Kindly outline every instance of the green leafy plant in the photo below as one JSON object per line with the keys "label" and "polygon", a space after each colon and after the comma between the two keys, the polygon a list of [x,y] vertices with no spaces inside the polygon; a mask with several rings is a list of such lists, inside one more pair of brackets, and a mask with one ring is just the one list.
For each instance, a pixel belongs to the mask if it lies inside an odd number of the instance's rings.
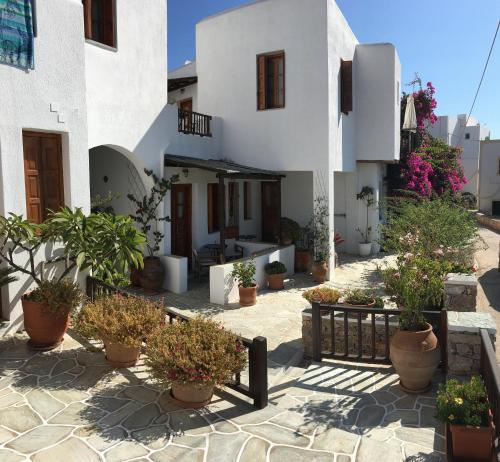
{"label": "green leafy plant", "polygon": [[333,288],[324,286],[322,287],[318,287],[304,291],[302,297],[312,304],[314,302],[318,302],[322,304],[333,305],[337,304],[341,296],[341,292]]}
{"label": "green leafy plant", "polygon": [[291,219],[286,217],[281,217],[281,241],[289,240],[294,244],[300,237],[300,228],[299,224],[295,221]]}
{"label": "green leafy plant", "polygon": [[158,222],[170,222],[170,217],[166,216],[158,217],[157,210],[167,194],[171,190],[172,184],[178,181],[179,175],[172,176],[169,180],[162,178],[161,179],[150,170],[146,169],[144,171],[147,176],[152,178],[154,184],[149,193],[140,198],[136,197],[133,193],[126,196],[137,208],[136,213],[130,216],[139,226],[141,231],[147,238],[146,246],[150,257],[153,257],[155,253],[159,251],[159,245],[165,235],[158,230]]}
{"label": "green leafy plant", "polygon": [[385,307],[385,303],[382,297],[378,296],[376,297],[375,298],[375,303],[374,308],[379,308],[381,309]]}
{"label": "green leafy plant", "polygon": [[94,303],[85,304],[75,318],[74,329],[88,339],[98,340],[120,344],[132,347],[139,347],[145,338],[149,336],[153,330],[165,322],[165,316],[159,304],[136,297],[125,297],[120,293],[97,299]]}
{"label": "green leafy plant", "polygon": [[231,276],[236,279],[239,285],[245,288],[255,287],[256,283],[255,281],[256,267],[253,258],[248,260],[234,263],[232,272]]}
{"label": "green leafy plant", "polygon": [[370,243],[370,236],[372,229],[369,225],[369,212],[370,208],[374,206],[375,202],[374,195],[374,189],[368,186],[364,186],[361,190],[356,196],[356,199],[363,201],[366,207],[366,225],[363,231],[360,227],[356,228],[356,230],[361,236],[364,243]]}
{"label": "green leafy plant", "polygon": [[373,290],[367,290],[355,288],[356,289],[350,289],[345,291],[343,295],[345,303],[353,305],[369,305],[375,301],[375,296]]}
{"label": "green leafy plant", "polygon": [[326,262],[330,256],[332,240],[330,234],[328,201],[326,196],[320,196],[315,199],[313,213],[311,220],[308,226],[313,239],[314,258],[316,262]]}
{"label": "green leafy plant", "polygon": [[246,351],[236,335],[226,330],[218,323],[212,320],[198,317],[186,322],[178,322],[162,326],[154,330],[146,346],[146,365],[150,368],[152,376],[161,383],[168,385],[173,382],[194,383],[202,383],[220,385],[230,382],[235,374],[243,370],[247,360]]}
{"label": "green leafy plant", "polygon": [[113,193],[112,191],[108,191],[108,193],[104,196],[97,194],[91,198],[91,209],[92,213],[98,213],[103,212],[113,214],[115,213],[112,205],[111,205],[114,200],[120,198],[120,193]]}
{"label": "green leafy plant", "polygon": [[66,315],[74,310],[81,305],[85,298],[78,284],[65,278],[64,280],[47,280],[41,281],[37,288],[24,296],[27,300],[45,304],[43,310],[56,314]]}
{"label": "green leafy plant", "polygon": [[485,426],[489,426],[489,405],[485,386],[482,380],[479,376],[473,376],[470,380],[462,383],[455,379],[451,379],[440,385],[437,396],[436,406],[437,412],[436,417],[441,421],[447,423],[460,425]]}
{"label": "green leafy plant", "polygon": [[278,261],[274,261],[265,265],[265,270],[266,274],[270,275],[277,274],[283,274],[287,272],[287,268],[286,267],[283,263]]}

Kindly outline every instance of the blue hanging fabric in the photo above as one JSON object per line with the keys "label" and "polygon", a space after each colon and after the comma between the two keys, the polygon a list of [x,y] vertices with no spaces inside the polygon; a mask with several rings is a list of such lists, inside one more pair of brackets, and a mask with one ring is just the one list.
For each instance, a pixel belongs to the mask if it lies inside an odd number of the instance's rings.
{"label": "blue hanging fabric", "polygon": [[6,64],[24,69],[34,69],[34,41],[32,0],[0,0],[0,64]]}

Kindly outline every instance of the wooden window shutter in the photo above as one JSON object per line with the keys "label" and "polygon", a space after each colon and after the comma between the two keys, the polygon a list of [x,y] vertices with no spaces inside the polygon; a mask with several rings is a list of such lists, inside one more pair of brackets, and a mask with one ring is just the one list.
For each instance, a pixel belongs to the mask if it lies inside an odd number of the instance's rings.
{"label": "wooden window shutter", "polygon": [[115,47],[115,0],[108,0],[103,3],[103,42],[110,46]]}
{"label": "wooden window shutter", "polygon": [[83,6],[84,24],[84,28],[85,38],[88,39],[92,39],[92,25],[91,4],[91,0],[82,0]]}
{"label": "wooden window shutter", "polygon": [[24,164],[26,197],[27,219],[40,224],[43,220],[43,211],[44,207],[42,201],[42,172],[41,159],[39,145],[39,138],[25,135],[23,137]]}
{"label": "wooden window shutter", "polygon": [[266,56],[258,56],[257,59],[257,104],[258,110],[262,110],[266,109]]}
{"label": "wooden window shutter", "polygon": [[61,150],[60,137],[41,137],[41,155],[43,171],[43,193],[45,209],[45,218],[49,210],[56,211],[60,209],[64,204],[63,182],[62,155]]}
{"label": "wooden window shutter", "polygon": [[218,184],[211,183],[207,185],[207,212],[208,232],[211,233],[216,231],[219,229],[218,218]]}
{"label": "wooden window shutter", "polygon": [[347,61],[341,60],[341,67],[340,71],[341,83],[341,113],[347,114],[353,110],[353,96],[352,67],[352,61]]}

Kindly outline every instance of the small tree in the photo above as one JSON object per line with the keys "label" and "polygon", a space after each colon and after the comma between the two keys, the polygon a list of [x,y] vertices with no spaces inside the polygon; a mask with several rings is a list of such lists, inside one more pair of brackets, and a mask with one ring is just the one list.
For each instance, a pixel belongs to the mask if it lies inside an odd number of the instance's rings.
{"label": "small tree", "polygon": [[330,256],[331,248],[331,243],[329,223],[329,215],[328,202],[326,196],[318,196],[314,202],[313,214],[308,227],[311,233],[313,240],[314,259],[318,262],[326,262]]}
{"label": "small tree", "polygon": [[[164,233],[158,231],[158,222],[170,222],[170,216],[158,217],[157,210],[159,206],[166,196],[167,192],[171,190],[172,184],[178,181],[179,175],[174,175],[168,180],[163,178],[159,178],[150,170],[144,169],[145,174],[153,179],[154,184],[149,193],[145,195],[140,199],[133,194],[128,194],[127,197],[137,208],[135,215],[130,216],[139,226],[141,231],[146,237],[146,246],[150,257],[153,257],[155,253],[159,251],[159,245],[164,237]],[[152,233],[151,231],[154,223],[155,227]]]}
{"label": "small tree", "polygon": [[356,196],[357,200],[360,200],[364,202],[366,207],[366,224],[364,232],[361,228],[357,227],[356,230],[361,236],[363,240],[363,243],[368,243],[371,241],[369,240],[372,229],[369,225],[369,211],[371,207],[375,204],[374,193],[374,189],[368,186],[364,186],[361,190]]}

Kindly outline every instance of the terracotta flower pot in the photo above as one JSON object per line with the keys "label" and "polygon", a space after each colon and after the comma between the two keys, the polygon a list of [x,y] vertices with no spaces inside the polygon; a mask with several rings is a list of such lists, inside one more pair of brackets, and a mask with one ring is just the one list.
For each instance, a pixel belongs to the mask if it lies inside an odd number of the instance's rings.
{"label": "terracotta flower pot", "polygon": [[243,306],[252,306],[256,304],[257,285],[256,284],[252,287],[250,287],[246,288],[240,285],[239,288],[239,304]]}
{"label": "terracotta flower pot", "polygon": [[[369,304],[361,305],[357,304],[353,304],[346,302],[343,303],[347,306],[361,308],[372,308],[374,307],[376,303],[375,299],[373,299]],[[368,317],[368,314],[362,314],[362,318],[365,319]],[[352,314],[351,316],[355,318],[357,318],[357,314]]]}
{"label": "terracotta flower pot", "polygon": [[291,238],[287,237],[282,237],[281,240],[280,244],[283,246],[288,246],[292,244],[293,242],[293,240]]}
{"label": "terracotta flower pot", "polygon": [[159,258],[157,257],[145,257],[144,260],[144,267],[141,272],[140,277],[140,282],[143,289],[147,292],[153,293],[161,291],[165,275],[165,270]]}
{"label": "terracotta flower pot", "polygon": [[420,393],[424,392],[430,388],[430,383],[436,369],[439,364],[441,355],[438,339],[433,332],[431,324],[427,324],[427,329],[420,331],[408,331],[398,330],[392,338],[390,346],[390,357],[393,365],[400,378],[400,385],[407,393]]}
{"label": "terracotta flower pot", "polygon": [[489,462],[490,460],[493,444],[493,427],[491,421],[489,427],[478,427],[466,425],[460,425],[450,424],[450,430],[452,437],[453,458],[463,458],[463,460],[482,460]]}
{"label": "terracotta flower pot", "polygon": [[132,286],[136,287],[140,287],[141,285],[141,278],[140,280],[142,270],[138,269],[139,268],[132,267],[130,274],[130,281]]}
{"label": "terracotta flower pot", "polygon": [[194,408],[192,409],[200,408],[207,405],[211,401],[213,394],[214,384],[199,383],[195,383],[173,382],[171,389],[171,396],[176,403],[182,407],[187,408]]}
{"label": "terracotta flower pot", "polygon": [[284,281],[285,273],[281,273],[283,274],[266,274],[266,278],[268,283],[269,289],[274,290],[280,290],[284,289]]}
{"label": "terracotta flower pot", "polygon": [[70,321],[70,315],[69,310],[65,310],[55,313],[51,312],[46,304],[38,302],[30,301],[23,297],[22,301],[22,305],[24,317],[24,326],[26,331],[30,338],[29,343],[30,347],[37,350],[46,351],[52,350],[61,344]]}
{"label": "terracotta flower pot", "polygon": [[310,270],[312,262],[312,256],[310,251],[308,250],[296,250],[295,253],[295,262],[296,270],[300,272],[305,272]]}
{"label": "terracotta flower pot", "polygon": [[318,283],[322,283],[325,281],[328,268],[326,262],[322,262],[316,261],[312,263],[312,273],[314,282]]}
{"label": "terracotta flower pot", "polygon": [[131,347],[116,343],[105,341],[106,360],[109,365],[116,368],[124,368],[134,366],[137,362],[139,358],[140,354],[140,347]]}

